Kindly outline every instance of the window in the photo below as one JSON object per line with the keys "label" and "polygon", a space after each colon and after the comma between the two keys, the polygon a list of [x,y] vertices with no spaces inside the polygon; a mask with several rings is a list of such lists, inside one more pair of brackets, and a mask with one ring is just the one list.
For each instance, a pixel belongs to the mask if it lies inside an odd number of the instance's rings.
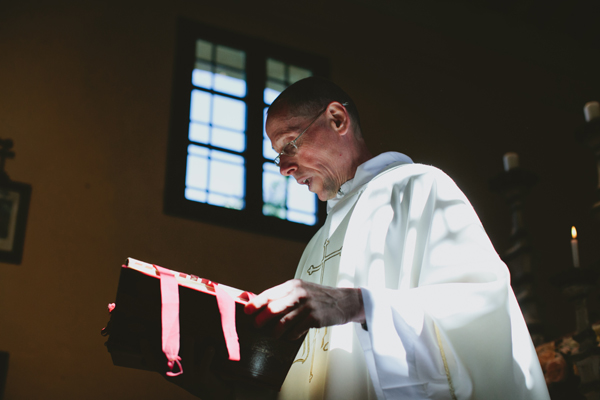
{"label": "window", "polygon": [[291,178],[281,176],[272,161],[276,155],[264,131],[264,124],[268,107],[281,91],[296,81],[312,75],[326,76],[326,62],[321,58],[187,21],[180,20],[178,30],[165,191],[165,213],[252,231],[301,240],[309,240],[325,217],[324,204],[319,202],[316,196]]}

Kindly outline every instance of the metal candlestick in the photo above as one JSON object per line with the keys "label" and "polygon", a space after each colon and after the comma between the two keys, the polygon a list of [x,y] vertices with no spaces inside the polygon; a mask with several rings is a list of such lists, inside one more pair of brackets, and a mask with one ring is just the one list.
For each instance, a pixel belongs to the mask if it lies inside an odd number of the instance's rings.
{"label": "metal candlestick", "polygon": [[554,276],[550,280],[556,287],[560,288],[567,299],[574,304],[576,317],[576,332],[572,338],[579,343],[579,349],[577,353],[570,356],[571,361],[576,365],[581,380],[580,389],[587,400],[600,400],[600,349],[594,332],[589,321],[587,305],[587,298],[599,275],[596,269],[582,267],[565,270]]}
{"label": "metal candlestick", "polygon": [[576,131],[576,135],[579,142],[592,150],[597,163],[598,179],[598,184],[596,190],[596,198],[591,210],[597,221],[600,221],[600,118],[595,118],[585,124]]}
{"label": "metal candlestick", "polygon": [[538,302],[535,294],[533,274],[533,259],[531,243],[523,219],[523,204],[526,196],[532,187],[536,184],[538,179],[536,175],[519,167],[514,167],[490,180],[491,190],[501,193],[510,208],[512,219],[512,225],[509,249],[504,252],[502,259],[507,265],[511,273],[511,283],[528,327],[530,334],[535,345],[544,344],[544,327],[540,315]]}

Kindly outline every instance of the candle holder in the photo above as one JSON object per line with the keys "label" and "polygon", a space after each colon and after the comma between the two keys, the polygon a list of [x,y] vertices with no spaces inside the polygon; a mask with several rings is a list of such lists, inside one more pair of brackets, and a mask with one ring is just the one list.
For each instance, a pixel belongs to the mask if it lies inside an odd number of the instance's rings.
{"label": "candle holder", "polygon": [[569,356],[570,360],[577,368],[580,379],[580,391],[587,400],[600,400],[600,350],[596,336],[589,321],[587,305],[587,297],[597,281],[599,274],[597,268],[572,268],[562,271],[550,278],[550,282],[561,290],[564,296],[575,305],[576,325],[576,331],[572,338],[579,344],[578,352]]}
{"label": "candle holder", "polygon": [[501,256],[511,272],[511,285],[519,304],[533,341],[536,346],[544,343],[544,325],[540,316],[538,300],[535,294],[533,267],[534,261],[530,239],[523,220],[523,207],[524,201],[531,188],[537,183],[538,177],[533,173],[519,167],[513,167],[490,180],[490,187],[492,191],[499,193],[503,196],[511,211],[512,225],[510,239],[510,246]]}
{"label": "candle holder", "polygon": [[582,144],[592,150],[597,163],[598,179],[594,204],[592,206],[591,210],[594,217],[597,221],[600,221],[600,118],[596,118],[586,123],[576,130],[576,139]]}

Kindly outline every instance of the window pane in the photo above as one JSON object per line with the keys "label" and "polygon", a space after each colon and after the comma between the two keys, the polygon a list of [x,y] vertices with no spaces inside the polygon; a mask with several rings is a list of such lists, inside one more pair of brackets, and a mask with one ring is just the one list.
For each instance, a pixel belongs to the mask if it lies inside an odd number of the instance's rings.
{"label": "window pane", "polygon": [[215,125],[238,131],[244,131],[246,124],[246,105],[244,101],[232,99],[222,96],[214,95],[213,100],[213,107],[212,120],[213,126]]}
{"label": "window pane", "polygon": [[192,84],[195,86],[210,89],[212,88],[212,82],[213,74],[214,73],[198,69],[194,69],[192,73]]}
{"label": "window pane", "polygon": [[244,196],[244,172],[243,157],[239,156],[227,155],[231,157],[237,157],[241,160],[241,165],[237,165],[215,159],[215,153],[223,153],[216,151],[212,151],[212,159],[210,164],[209,181],[209,192],[215,192],[226,195],[233,196],[240,198]]}
{"label": "window pane", "polygon": [[316,222],[316,216],[314,215],[301,213],[289,210],[287,213],[287,218],[289,221],[306,224],[307,225],[314,225]]}
{"label": "window pane", "polygon": [[304,185],[300,185],[293,179],[288,179],[287,196],[287,208],[290,210],[301,211],[305,213],[313,214],[316,213],[316,195],[308,190],[308,186]]}
{"label": "window pane", "polygon": [[263,100],[269,106],[286,87],[284,84],[277,82],[271,81],[267,81],[266,87],[264,91]]}
{"label": "window pane", "polygon": [[199,90],[192,90],[191,98],[190,111],[190,119],[194,121],[207,123],[210,122],[210,104],[211,96],[209,93]]}
{"label": "window pane", "polygon": [[263,202],[269,204],[279,207],[284,207],[286,201],[285,197],[286,193],[285,189],[286,185],[286,179],[284,176],[280,175],[278,171],[274,172],[270,171],[270,168],[267,168],[268,164],[275,166],[269,163],[265,163],[263,171]]}
{"label": "window pane", "polygon": [[213,45],[210,42],[199,39],[196,43],[196,57],[202,59],[210,61],[212,60],[212,49]]}
{"label": "window pane", "polygon": [[189,145],[188,148],[188,153],[191,154],[207,158],[209,155],[210,150],[208,148],[201,146],[193,145]]}
{"label": "window pane", "polygon": [[267,77],[277,79],[281,81],[285,81],[285,64],[279,61],[272,59],[267,59]]}
{"label": "window pane", "polygon": [[194,201],[201,202],[205,203],[207,200],[207,192],[203,190],[199,190],[191,188],[186,188],[185,191],[185,198],[188,200]]}
{"label": "window pane", "polygon": [[[264,163],[263,165],[263,169],[265,172],[269,172],[277,175],[281,175],[279,173],[279,167],[276,166],[272,163]],[[283,176],[282,177],[283,179]]]}
{"label": "window pane", "polygon": [[264,158],[269,160],[273,160],[277,157],[278,153],[277,153],[272,149],[272,145],[270,140],[267,138],[268,139],[263,139],[263,156]]}
{"label": "window pane", "polygon": [[289,67],[289,83],[292,84],[299,80],[312,76],[312,72],[306,69],[305,69],[291,65]]}
{"label": "window pane", "polygon": [[243,70],[245,67],[245,54],[243,51],[237,50],[224,46],[218,45],[216,53],[216,60],[217,64],[227,65],[228,66]]}
{"label": "window pane", "polygon": [[245,204],[244,200],[242,199],[225,196],[219,194],[213,193],[208,193],[208,204],[219,206],[227,208],[240,210],[244,208]]}
{"label": "window pane", "polygon": [[246,138],[244,132],[236,132],[234,131],[216,128],[212,128],[212,132],[211,145],[238,152],[244,152],[246,145]]}
{"label": "window pane", "polygon": [[264,91],[264,96],[263,100],[265,104],[269,105],[279,96],[280,92],[274,90],[267,87]]}
{"label": "window pane", "polygon": [[[266,133],[265,127],[266,123],[267,113],[268,108],[265,107],[263,111],[263,157],[269,160],[273,160],[278,154],[273,150],[271,142]],[[273,163],[272,165],[277,168]],[[277,171],[278,173],[278,168]]]}
{"label": "window pane", "polygon": [[244,158],[241,156],[233,154],[216,150],[212,150],[214,151],[211,151],[211,158],[217,160],[233,164],[242,165],[244,165]]}
{"label": "window pane", "polygon": [[244,157],[224,152],[209,149],[203,146],[189,145],[186,172],[186,186],[185,197],[189,200],[204,202],[225,207],[240,209],[244,207],[245,173]]}
{"label": "window pane", "polygon": [[243,97],[246,95],[246,85],[245,78],[243,73],[239,73],[228,71],[227,72],[223,71],[219,72],[219,68],[217,68],[217,74],[215,74],[214,89],[223,93],[229,94],[234,96]]}
{"label": "window pane", "polygon": [[195,68],[192,73],[192,84],[196,86],[211,89],[213,85],[213,81],[212,64],[201,61],[196,61]]}
{"label": "window pane", "polygon": [[206,124],[197,123],[191,122],[189,126],[189,140],[200,143],[207,144],[209,143],[209,126]]}
{"label": "window pane", "polygon": [[284,208],[273,206],[275,205],[269,204],[264,204],[263,207],[263,215],[268,216],[273,216],[281,219],[285,219],[286,214],[286,210]]}
{"label": "window pane", "polygon": [[263,163],[263,214],[313,226],[317,220],[317,199],[315,194],[311,193],[306,185],[298,185],[294,179],[280,175],[279,168],[272,163]]}
{"label": "window pane", "polygon": [[271,80],[267,80],[266,87],[267,88],[271,89],[278,92],[282,92],[287,86],[282,83],[275,81]]}
{"label": "window pane", "polygon": [[207,179],[208,159],[204,157],[199,157],[194,155],[188,154],[187,162],[186,175],[186,187],[192,187],[198,189],[207,189]]}

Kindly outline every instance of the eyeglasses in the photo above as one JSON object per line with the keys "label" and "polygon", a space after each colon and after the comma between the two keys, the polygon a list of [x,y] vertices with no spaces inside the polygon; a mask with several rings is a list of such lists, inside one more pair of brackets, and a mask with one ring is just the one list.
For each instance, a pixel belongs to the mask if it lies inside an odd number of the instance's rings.
{"label": "eyeglasses", "polygon": [[[296,155],[298,151],[298,146],[295,144],[298,140],[326,110],[328,106],[326,106],[311,122],[295,139],[285,144],[282,150],[274,160],[275,166],[280,166],[281,156],[284,155],[292,157]],[[346,107],[349,103],[346,102],[341,104]]]}

